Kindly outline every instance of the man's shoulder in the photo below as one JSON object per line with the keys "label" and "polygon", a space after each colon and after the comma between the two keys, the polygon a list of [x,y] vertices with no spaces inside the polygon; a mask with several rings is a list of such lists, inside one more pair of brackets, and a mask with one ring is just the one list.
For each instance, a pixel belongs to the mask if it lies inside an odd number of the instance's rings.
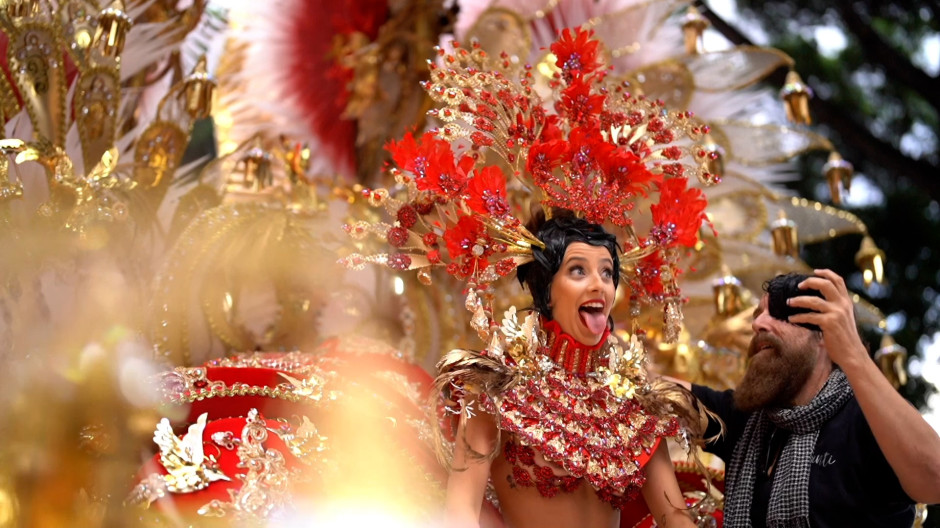
{"label": "man's shoulder", "polygon": [[[706,450],[715,454],[726,460],[730,460],[730,456],[745,427],[750,414],[739,410],[735,408],[733,398],[734,390],[717,390],[705,386],[692,384],[692,392],[706,408],[720,418],[722,423],[711,419],[705,437],[711,437],[716,436],[721,432],[720,438],[713,443],[707,445]],[[720,423],[724,425],[723,430]]]}
{"label": "man's shoulder", "polygon": [[856,397],[854,395],[845,402],[842,408],[831,417],[823,427],[824,430],[828,430],[836,432],[846,440],[851,441],[850,435],[856,435],[860,434],[873,437],[869,426]]}
{"label": "man's shoulder", "polygon": [[733,397],[734,389],[722,390],[718,390],[704,385],[692,384],[691,386],[691,391],[699,400],[706,401],[725,401],[730,403]]}

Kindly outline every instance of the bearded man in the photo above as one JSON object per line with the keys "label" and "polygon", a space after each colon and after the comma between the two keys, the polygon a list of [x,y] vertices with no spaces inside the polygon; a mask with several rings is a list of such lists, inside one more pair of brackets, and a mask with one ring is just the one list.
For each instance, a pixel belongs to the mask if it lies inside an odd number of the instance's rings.
{"label": "bearded man", "polygon": [[[893,526],[909,528],[914,520],[914,502],[940,503],[940,437],[913,406],[899,395],[870,358],[856,328],[852,301],[842,278],[830,270],[817,270],[813,276],[793,274],[778,276],[764,284],[765,293],[754,313],[747,372],[735,390],[719,392],[700,385],[691,386],[692,392],[726,423],[725,434],[705,448],[727,462],[724,527],[842,527]],[[718,432],[720,425],[715,421],[706,437]]]}

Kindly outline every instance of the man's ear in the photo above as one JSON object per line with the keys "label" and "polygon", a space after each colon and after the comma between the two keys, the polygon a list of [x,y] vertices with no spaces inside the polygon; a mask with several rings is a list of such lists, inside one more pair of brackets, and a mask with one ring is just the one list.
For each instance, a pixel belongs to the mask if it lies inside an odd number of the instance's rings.
{"label": "man's ear", "polygon": [[817,349],[823,353],[828,358],[828,352],[825,344],[825,340],[821,331],[812,331],[813,335],[811,339],[816,343]]}

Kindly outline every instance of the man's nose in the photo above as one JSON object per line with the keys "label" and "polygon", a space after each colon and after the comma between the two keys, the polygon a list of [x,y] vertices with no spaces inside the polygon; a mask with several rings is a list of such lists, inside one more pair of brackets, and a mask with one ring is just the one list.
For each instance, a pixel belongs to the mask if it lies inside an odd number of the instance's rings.
{"label": "man's nose", "polygon": [[763,311],[754,318],[751,325],[752,329],[755,334],[761,331],[768,331],[768,326],[769,320],[771,316],[765,311]]}

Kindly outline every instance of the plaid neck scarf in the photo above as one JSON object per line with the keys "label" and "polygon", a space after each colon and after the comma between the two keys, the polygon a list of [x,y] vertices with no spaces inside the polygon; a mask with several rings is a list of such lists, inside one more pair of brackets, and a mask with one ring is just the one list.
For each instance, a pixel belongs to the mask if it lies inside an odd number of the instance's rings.
{"label": "plaid neck scarf", "polygon": [[735,448],[729,468],[724,511],[724,527],[729,528],[751,528],[750,510],[762,453],[768,448],[770,427],[774,425],[790,432],[791,436],[784,447],[776,466],[768,509],[767,526],[771,528],[809,527],[809,479],[815,446],[820,428],[854,395],[844,373],[835,368],[820,392],[806,406],[783,409],[765,410],[753,413],[747,423],[742,436]]}

